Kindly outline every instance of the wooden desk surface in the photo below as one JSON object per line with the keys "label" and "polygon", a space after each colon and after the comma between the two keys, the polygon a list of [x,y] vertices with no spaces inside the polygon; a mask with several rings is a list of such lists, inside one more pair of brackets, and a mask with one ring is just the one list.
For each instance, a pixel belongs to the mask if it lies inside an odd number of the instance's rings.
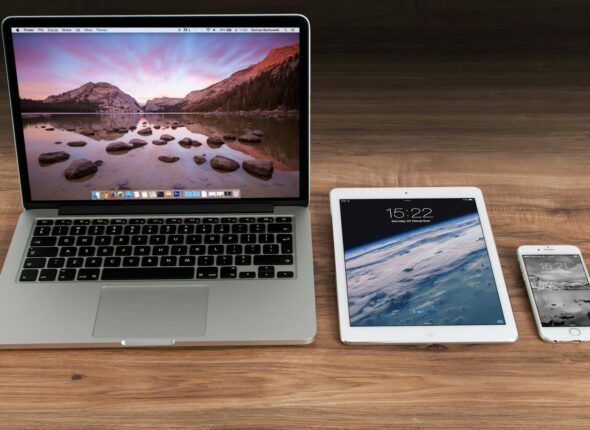
{"label": "wooden desk surface", "polygon": [[[316,343],[303,347],[273,347],[0,351],[0,427],[5,428],[206,428],[454,428],[588,428],[590,416],[589,401],[590,345],[548,344],[538,338],[515,258],[517,245],[534,242],[578,244],[590,257],[590,179],[589,62],[558,58],[441,58],[355,61],[334,56],[314,64],[312,123],[312,210],[318,330]],[[328,191],[337,186],[477,185],[485,195],[521,339],[511,345],[345,346],[339,342]],[[4,258],[20,209],[8,114],[4,94],[0,114],[0,262]]]}

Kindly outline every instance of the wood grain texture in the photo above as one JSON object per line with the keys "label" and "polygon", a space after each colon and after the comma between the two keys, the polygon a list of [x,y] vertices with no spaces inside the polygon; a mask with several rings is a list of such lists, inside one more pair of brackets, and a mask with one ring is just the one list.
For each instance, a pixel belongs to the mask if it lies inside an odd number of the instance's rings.
{"label": "wood grain texture", "polygon": [[[363,2],[363,9],[350,2],[237,2],[200,3],[175,1],[155,2],[112,1],[26,2],[6,1],[2,13],[78,13],[300,11],[312,17],[314,48],[312,75],[312,212],[318,327],[316,343],[303,347],[0,351],[0,429],[185,428],[318,428],[489,429],[588,428],[590,388],[590,345],[555,345],[542,342],[538,337],[515,257],[516,246],[532,242],[577,244],[590,257],[590,80],[590,37],[586,26],[590,6],[582,2],[519,1],[515,2],[458,1]],[[327,193],[335,186],[476,185],[484,193],[521,339],[512,345],[343,346],[338,339],[331,226]],[[4,83],[0,100],[0,262],[4,257],[21,208]]]}

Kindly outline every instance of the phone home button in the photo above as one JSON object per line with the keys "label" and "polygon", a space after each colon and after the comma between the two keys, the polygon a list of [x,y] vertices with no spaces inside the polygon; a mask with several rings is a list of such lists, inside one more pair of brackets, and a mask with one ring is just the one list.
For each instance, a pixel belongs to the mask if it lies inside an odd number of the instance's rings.
{"label": "phone home button", "polygon": [[578,336],[582,333],[581,332],[578,328],[571,328],[569,331],[569,333],[573,336]]}

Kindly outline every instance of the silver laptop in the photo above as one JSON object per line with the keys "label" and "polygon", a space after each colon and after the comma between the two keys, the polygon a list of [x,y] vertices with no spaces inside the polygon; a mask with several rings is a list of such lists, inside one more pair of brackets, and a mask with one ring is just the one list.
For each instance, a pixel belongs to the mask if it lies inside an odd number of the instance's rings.
{"label": "silver laptop", "polygon": [[316,331],[311,231],[308,206],[309,188],[309,22],[300,15],[247,16],[8,17],[2,25],[13,124],[24,211],[20,217],[0,277],[0,348],[273,344],[305,344],[313,341]]}

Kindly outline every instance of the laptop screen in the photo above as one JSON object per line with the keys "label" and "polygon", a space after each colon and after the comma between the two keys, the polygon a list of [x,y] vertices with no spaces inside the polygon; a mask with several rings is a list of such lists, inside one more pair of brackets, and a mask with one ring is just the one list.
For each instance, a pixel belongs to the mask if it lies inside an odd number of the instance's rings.
{"label": "laptop screen", "polygon": [[172,199],[296,198],[300,195],[300,36],[298,28],[221,28],[217,27],[179,28],[101,28],[28,27],[11,29],[29,182],[32,201],[94,200],[98,201]]}

